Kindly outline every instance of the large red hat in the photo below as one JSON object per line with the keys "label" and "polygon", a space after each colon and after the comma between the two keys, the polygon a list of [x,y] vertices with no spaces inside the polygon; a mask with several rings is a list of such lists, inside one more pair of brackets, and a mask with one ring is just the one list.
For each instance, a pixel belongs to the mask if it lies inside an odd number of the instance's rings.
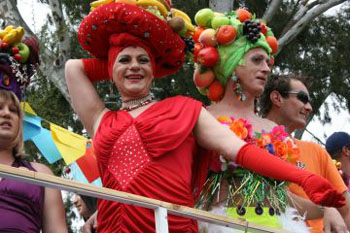
{"label": "large red hat", "polygon": [[78,39],[83,49],[87,50],[93,57],[107,59],[109,49],[110,49],[109,39],[111,35],[128,33],[143,40],[149,47],[156,64],[155,63],[154,77],[160,77],[175,73],[182,65],[185,56],[184,52],[185,44],[179,35],[174,32],[168,25],[166,21],[147,11],[135,5],[120,3],[113,3],[106,5],[100,6],[85,17],[80,26],[78,33]]}

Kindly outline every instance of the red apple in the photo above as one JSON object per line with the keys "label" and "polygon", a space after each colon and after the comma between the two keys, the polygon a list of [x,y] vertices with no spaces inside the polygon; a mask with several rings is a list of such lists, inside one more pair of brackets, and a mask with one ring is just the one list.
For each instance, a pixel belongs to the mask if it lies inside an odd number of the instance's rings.
{"label": "red apple", "polygon": [[209,29],[205,29],[200,35],[199,38],[199,42],[203,44],[205,46],[213,46],[213,47],[217,45],[216,32],[214,29],[210,28]]}
{"label": "red apple", "polygon": [[211,67],[215,65],[219,60],[219,54],[216,48],[212,47],[205,47],[200,50],[198,54],[198,62],[203,65],[207,67]]}
{"label": "red apple", "polygon": [[14,55],[18,53],[19,53],[19,48],[16,46],[15,46],[11,48],[12,54]]}
{"label": "red apple", "polygon": [[3,41],[2,40],[1,48],[3,49],[7,49],[9,45],[9,44]]}
{"label": "red apple", "polygon": [[222,99],[224,93],[224,89],[222,85],[221,85],[219,81],[214,81],[210,86],[208,90],[207,96],[211,101],[216,102]]}
{"label": "red apple", "polygon": [[195,84],[198,88],[202,88],[207,87],[214,81],[215,77],[214,73],[213,71],[209,69],[205,71],[202,73],[201,74],[200,69],[197,68],[194,73],[193,78],[193,80]]}
{"label": "red apple", "polygon": [[20,61],[22,60],[22,56],[18,53],[14,55],[15,60]]}
{"label": "red apple", "polygon": [[200,35],[205,29],[204,27],[196,27],[194,34],[193,33],[192,39],[195,40],[193,41],[197,43]]}
{"label": "red apple", "polygon": [[199,52],[203,47],[204,46],[200,43],[195,43],[193,54],[194,58],[194,62],[197,62],[198,54]]}
{"label": "red apple", "polygon": [[261,29],[261,33],[263,33],[266,37],[267,33],[267,29],[266,25],[262,22],[260,22]]}
{"label": "red apple", "polygon": [[225,25],[220,27],[217,33],[217,40],[219,43],[224,45],[234,41],[236,37],[236,29],[231,25]]}

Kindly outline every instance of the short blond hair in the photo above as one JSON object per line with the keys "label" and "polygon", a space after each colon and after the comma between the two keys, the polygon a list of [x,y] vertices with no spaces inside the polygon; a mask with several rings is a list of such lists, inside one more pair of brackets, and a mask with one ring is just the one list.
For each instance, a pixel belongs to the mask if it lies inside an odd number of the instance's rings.
{"label": "short blond hair", "polygon": [[18,115],[19,119],[18,126],[18,130],[17,135],[13,142],[12,141],[11,145],[13,149],[13,156],[16,157],[21,157],[23,154],[23,149],[24,145],[23,140],[23,124],[22,126],[23,114],[21,108],[20,102],[15,94],[11,91],[0,89],[0,98],[2,98],[6,101],[13,101],[11,102],[15,105]]}

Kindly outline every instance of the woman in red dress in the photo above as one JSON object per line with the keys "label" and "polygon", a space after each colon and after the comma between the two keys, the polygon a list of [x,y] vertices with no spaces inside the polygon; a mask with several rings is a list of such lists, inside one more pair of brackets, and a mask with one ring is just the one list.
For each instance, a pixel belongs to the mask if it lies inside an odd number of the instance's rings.
{"label": "woman in red dress", "polygon": [[[78,38],[82,47],[98,59],[69,60],[66,64],[66,79],[74,108],[87,130],[94,140],[94,147],[102,180],[104,187],[131,193],[190,207],[194,207],[195,197],[200,189],[201,181],[205,180],[207,168],[206,158],[197,153],[199,145],[205,148],[221,152],[226,158],[266,176],[301,184],[314,202],[332,206],[343,205],[342,195],[333,189],[331,185],[322,178],[298,169],[239,139],[228,129],[224,127],[202,107],[201,103],[188,97],[178,96],[156,102],[152,100],[149,90],[153,79],[175,73],[181,66],[184,59],[184,43],[180,36],[173,32],[164,19],[154,12],[156,8],[152,8],[153,13],[132,4],[113,3],[98,7],[83,20],[78,33]],[[97,213],[98,232],[155,232],[154,214],[152,210],[100,199]],[[106,79],[109,77],[118,90],[122,100],[122,108],[118,111],[109,111],[99,97],[91,81]],[[169,214],[169,232],[198,232],[197,221]],[[289,174],[283,173],[288,169]]]}

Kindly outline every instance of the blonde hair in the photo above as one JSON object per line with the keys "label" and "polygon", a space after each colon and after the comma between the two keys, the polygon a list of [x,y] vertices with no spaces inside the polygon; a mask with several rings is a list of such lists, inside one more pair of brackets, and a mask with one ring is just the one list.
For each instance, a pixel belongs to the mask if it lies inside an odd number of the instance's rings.
{"label": "blonde hair", "polygon": [[12,102],[15,106],[19,117],[18,128],[17,136],[16,137],[11,144],[11,145],[13,149],[13,156],[16,157],[21,157],[23,154],[23,149],[24,145],[23,140],[23,124],[22,126],[23,114],[21,108],[20,102],[15,94],[11,91],[0,89],[0,98],[2,98],[6,101],[12,101]]}

